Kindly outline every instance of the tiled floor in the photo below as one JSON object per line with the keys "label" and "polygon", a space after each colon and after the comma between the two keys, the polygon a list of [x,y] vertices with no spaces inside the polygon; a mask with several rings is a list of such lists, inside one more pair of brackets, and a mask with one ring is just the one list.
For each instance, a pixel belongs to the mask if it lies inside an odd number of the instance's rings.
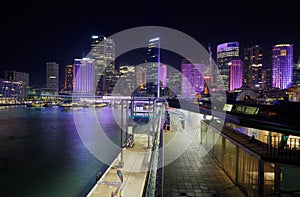
{"label": "tiled floor", "polygon": [[[185,196],[204,196],[237,197],[244,196],[242,192],[235,186],[222,169],[218,166],[214,160],[209,154],[202,156],[200,155],[204,155],[200,150],[199,141],[197,137],[195,137],[187,148],[187,150],[171,163],[164,167],[163,190],[163,196],[166,197],[170,196],[174,197]],[[164,132],[164,144],[168,143],[170,140],[178,140],[178,144],[177,148],[180,149],[180,145],[184,144],[185,135],[184,132]],[[170,149],[166,148],[164,152],[165,161],[170,161],[170,155],[174,155],[174,148]],[[174,135],[178,136],[174,139]]]}

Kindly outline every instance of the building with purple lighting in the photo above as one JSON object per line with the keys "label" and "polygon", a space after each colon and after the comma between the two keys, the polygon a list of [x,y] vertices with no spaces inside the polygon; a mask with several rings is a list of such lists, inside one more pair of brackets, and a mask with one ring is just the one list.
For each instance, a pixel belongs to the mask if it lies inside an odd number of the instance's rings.
{"label": "building with purple lighting", "polygon": [[232,60],[240,59],[239,58],[239,42],[231,42],[227,43],[224,43],[217,46],[217,63],[220,74],[220,78],[217,79],[217,81],[223,81],[224,84],[227,90],[229,89],[230,75],[230,64]]}
{"label": "building with purple lighting", "polygon": [[181,96],[184,98],[194,98],[197,93],[201,93],[204,89],[204,73],[205,65],[203,64],[193,63],[190,61],[185,59],[182,61],[181,68],[182,78],[181,83],[182,81],[181,90]]}
{"label": "building with purple lighting", "polygon": [[243,84],[243,73],[244,71],[243,66],[243,62],[240,60],[233,60],[231,61],[230,70],[230,89],[228,90],[232,91],[236,89],[241,88]]}
{"label": "building with purple lighting", "polygon": [[273,46],[272,55],[272,87],[282,89],[287,89],[291,84],[292,86],[292,81],[293,61],[293,45],[291,44],[278,44]]}
{"label": "building with purple lighting", "polygon": [[95,96],[96,89],[95,70],[95,59],[84,58],[82,59],[75,59],[74,62],[74,81],[73,94],[77,96]]}

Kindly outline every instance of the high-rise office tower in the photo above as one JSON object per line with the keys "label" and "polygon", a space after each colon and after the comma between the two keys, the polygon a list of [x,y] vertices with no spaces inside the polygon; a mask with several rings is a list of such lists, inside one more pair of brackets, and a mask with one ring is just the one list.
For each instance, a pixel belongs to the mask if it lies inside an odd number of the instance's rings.
{"label": "high-rise office tower", "polygon": [[281,89],[285,89],[292,85],[292,81],[293,61],[293,45],[291,44],[278,44],[273,46],[272,55],[272,87],[280,88]]}
{"label": "high-rise office tower", "polygon": [[181,87],[182,81],[181,83],[182,77],[182,76],[181,72],[176,69],[172,67],[169,67],[168,71],[167,69],[168,77],[167,82],[167,86],[170,90],[173,93],[169,96],[176,97],[182,96],[181,95]]}
{"label": "high-rise office tower", "polygon": [[250,62],[250,58],[251,48],[246,48],[244,51],[244,59],[243,64],[244,62],[243,80],[243,86],[249,88],[250,86],[250,69],[249,71],[251,63]]}
{"label": "high-rise office tower", "polygon": [[73,90],[74,76],[74,68],[73,64],[68,64],[70,65],[66,65],[65,68],[65,73],[64,88],[67,91],[71,91]]}
{"label": "high-rise office tower", "polygon": [[265,90],[270,89],[272,86],[272,69],[268,68],[269,69],[263,69],[262,72],[262,89]]}
{"label": "high-rise office tower", "polygon": [[135,67],[131,65],[123,65],[119,67],[119,71],[120,79],[119,77],[120,83],[119,81],[118,86],[117,88],[119,92],[121,92],[126,93],[121,95],[126,96],[130,96],[131,94],[135,89]]}
{"label": "high-rise office tower", "polygon": [[105,51],[106,53],[106,43],[105,41],[106,39],[107,38],[102,35],[98,36],[97,35],[93,35],[91,38],[91,48],[88,58],[96,60],[95,61],[95,73],[97,78],[101,78],[99,77],[102,76],[107,65],[106,64]]}
{"label": "high-rise office tower", "polygon": [[135,84],[137,89],[140,90],[144,88],[146,83],[146,69],[144,65],[137,65],[135,68],[135,80],[136,84]]}
{"label": "high-rise office tower", "polygon": [[47,62],[46,65],[46,88],[47,88],[54,94],[58,94],[59,88],[59,64],[55,62]]}
{"label": "high-rise office tower", "polygon": [[107,38],[106,41],[106,47],[105,56],[106,60],[105,79],[105,85],[107,89],[107,94],[111,94],[114,88],[116,78],[115,74],[115,44],[113,40],[109,38]]}
{"label": "high-rise office tower", "polygon": [[293,85],[296,86],[300,86],[300,59],[299,57],[298,63],[294,64],[293,73]]}
{"label": "high-rise office tower", "polygon": [[10,71],[5,71],[5,79],[11,81],[15,81],[20,83],[19,90],[21,91],[20,93],[24,99],[25,98],[28,96],[29,84],[29,73],[15,71],[13,70],[8,70]]}
{"label": "high-rise office tower", "polygon": [[239,42],[230,42],[228,43],[224,43],[217,46],[217,61],[218,67],[220,74],[220,79],[217,79],[218,81],[223,80],[225,86],[228,91],[229,88],[230,76],[229,74],[231,61],[234,60],[239,59]]}
{"label": "high-rise office tower", "polygon": [[243,83],[243,73],[244,71],[243,66],[243,62],[240,60],[233,60],[231,61],[230,70],[230,89],[228,90],[232,91],[236,89],[241,88]]}
{"label": "high-rise office tower", "polygon": [[197,93],[201,93],[204,89],[204,79],[205,65],[203,64],[193,63],[189,60],[184,59],[183,61],[182,59],[181,70],[182,76],[181,83],[182,81],[181,90],[181,96],[185,98],[194,98]]}
{"label": "high-rise office tower", "polygon": [[98,94],[107,94],[112,91],[112,88],[115,71],[115,44],[113,40],[102,35],[98,36],[99,35],[95,35],[90,38],[92,38],[91,43],[91,50],[88,56],[90,59],[94,59],[95,61],[95,79],[96,79],[98,83],[97,90]]}
{"label": "high-rise office tower", "polygon": [[159,75],[160,69],[158,69],[160,66],[160,38],[158,37],[156,38],[150,39],[148,43],[148,47],[146,57],[146,83],[148,84],[152,84],[156,86],[157,86],[157,97],[160,97],[160,85],[156,85],[159,84],[161,83],[157,81],[160,81],[160,73]]}
{"label": "high-rise office tower", "polygon": [[160,63],[160,38],[154,38],[149,40],[147,52],[146,57],[147,68],[146,75],[146,79],[147,83],[150,82],[157,84],[158,78],[157,79],[158,73],[158,66]]}
{"label": "high-rise office tower", "polygon": [[249,48],[245,49],[244,58],[244,78],[243,83],[244,87],[249,87],[254,89],[258,89],[262,88],[262,72],[263,56],[262,47],[258,46],[260,45],[256,45]]}
{"label": "high-rise office tower", "polygon": [[95,60],[87,58],[82,58],[84,59],[75,59],[74,62],[74,79],[73,94],[77,96],[95,96],[96,89],[95,70]]}

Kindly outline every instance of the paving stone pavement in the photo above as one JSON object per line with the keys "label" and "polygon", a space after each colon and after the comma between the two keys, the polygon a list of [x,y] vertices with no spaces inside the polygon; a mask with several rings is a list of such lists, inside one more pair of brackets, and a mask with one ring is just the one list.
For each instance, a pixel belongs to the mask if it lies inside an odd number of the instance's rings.
{"label": "paving stone pavement", "polygon": [[[164,167],[163,172],[163,196],[166,197],[170,196],[175,197],[184,196],[195,197],[193,196],[216,197],[243,197],[244,195],[225,173],[217,164],[213,158],[209,154],[205,154],[205,151],[200,148],[199,136],[193,136],[193,139],[188,146],[185,141],[188,137],[185,131],[181,132],[168,132],[164,132],[164,145],[169,143],[171,140],[176,143],[176,147],[168,148],[164,148],[164,161],[167,161],[169,164]],[[180,146],[187,147],[186,151],[181,154],[177,159],[170,163],[170,159],[170,158],[176,154],[176,149],[180,149]]]}

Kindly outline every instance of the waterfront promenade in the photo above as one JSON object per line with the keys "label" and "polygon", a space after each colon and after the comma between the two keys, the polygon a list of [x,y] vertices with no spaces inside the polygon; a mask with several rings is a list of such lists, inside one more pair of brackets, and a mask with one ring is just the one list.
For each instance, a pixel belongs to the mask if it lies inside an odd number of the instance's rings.
{"label": "waterfront promenade", "polygon": [[123,196],[133,197],[137,197],[142,196],[148,169],[150,165],[151,149],[153,147],[147,147],[148,142],[148,138],[146,134],[135,134],[134,139],[135,144],[133,148],[124,148],[123,156],[124,166],[120,168],[119,164],[121,160],[121,153],[118,156],[89,193],[87,197],[110,197],[112,193],[118,193],[121,187],[121,182],[117,173],[117,169],[121,171],[123,175]]}
{"label": "waterfront promenade", "polygon": [[[242,197],[245,196],[210,155],[200,148],[200,137],[198,132],[194,136],[192,141],[185,140],[191,137],[190,127],[183,128],[179,126],[170,126],[174,129],[170,131],[163,131],[163,155],[164,159],[163,174],[163,185],[161,193],[162,196],[178,197],[211,196],[230,196]],[[92,189],[87,197],[96,197],[111,196],[112,192],[117,194],[121,186],[121,182],[117,174],[117,170],[122,170],[124,181],[124,185],[123,196],[128,197],[142,197],[146,182],[147,174],[150,165],[151,149],[147,147],[147,134],[135,134],[135,146],[132,148],[125,148],[123,157],[124,161],[124,168],[119,167],[120,158],[120,154],[115,160]],[[171,122],[177,124],[179,120],[177,115],[171,114]],[[174,154],[178,156],[173,162]],[[182,147],[186,147],[184,152]],[[169,145],[170,141],[173,145]]]}

